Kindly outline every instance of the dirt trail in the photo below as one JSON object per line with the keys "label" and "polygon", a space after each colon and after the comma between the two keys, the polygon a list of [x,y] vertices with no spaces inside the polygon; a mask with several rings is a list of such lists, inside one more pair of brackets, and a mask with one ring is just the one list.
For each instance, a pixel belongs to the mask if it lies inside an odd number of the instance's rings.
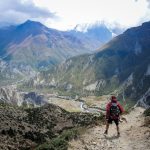
{"label": "dirt trail", "polygon": [[94,127],[87,130],[85,134],[81,135],[79,139],[71,141],[70,143],[69,150],[150,150],[150,128],[143,126],[144,122],[144,117],[142,116],[144,109],[137,107],[139,108],[136,108],[129,114],[124,117],[127,118],[127,124],[126,122],[120,123],[120,127],[121,135],[120,137],[117,137],[116,128],[114,123],[110,126],[108,135],[107,136],[103,135],[103,133],[105,129],[105,125],[99,126]]}

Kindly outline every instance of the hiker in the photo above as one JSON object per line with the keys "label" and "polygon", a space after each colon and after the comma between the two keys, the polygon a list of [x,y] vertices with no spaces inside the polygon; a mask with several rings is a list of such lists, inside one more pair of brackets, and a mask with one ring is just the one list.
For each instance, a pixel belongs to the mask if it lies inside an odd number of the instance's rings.
{"label": "hiker", "polygon": [[108,134],[109,124],[112,124],[113,120],[114,121],[116,125],[117,131],[118,136],[120,136],[119,125],[120,114],[122,114],[124,110],[122,106],[120,105],[115,96],[112,96],[111,98],[111,102],[108,103],[106,107],[106,129],[104,133],[104,134]]}

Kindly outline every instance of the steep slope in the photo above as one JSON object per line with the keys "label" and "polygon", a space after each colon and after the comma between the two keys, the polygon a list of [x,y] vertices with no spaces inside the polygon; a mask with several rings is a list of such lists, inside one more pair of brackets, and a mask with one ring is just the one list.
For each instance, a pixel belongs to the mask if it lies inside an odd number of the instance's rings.
{"label": "steep slope", "polygon": [[48,71],[43,73],[43,77],[39,77],[46,80],[47,85],[57,87],[67,91],[68,89],[74,91],[78,93],[85,93],[83,92],[94,93],[100,95],[107,94],[116,90],[117,90],[116,95],[120,93],[127,98],[136,100],[142,97],[148,90],[150,86],[150,75],[149,73],[150,53],[149,49],[150,45],[150,22],[141,24],[143,25],[141,26],[129,29],[122,34],[116,37],[108,43],[98,50],[100,51],[93,54],[82,55],[69,59],[58,67],[53,70]]}

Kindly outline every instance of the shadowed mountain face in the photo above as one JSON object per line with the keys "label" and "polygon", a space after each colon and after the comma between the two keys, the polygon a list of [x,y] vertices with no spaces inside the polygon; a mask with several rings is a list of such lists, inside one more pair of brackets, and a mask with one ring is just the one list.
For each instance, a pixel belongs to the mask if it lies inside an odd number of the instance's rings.
{"label": "shadowed mountain face", "polygon": [[79,56],[69,59],[64,63],[54,70],[54,74],[43,73],[43,78],[46,79],[46,83],[56,83],[52,85],[55,85],[56,87],[63,88],[67,90],[67,85],[71,88],[68,90],[78,91],[76,92],[83,91],[94,92],[100,95],[109,93],[117,90],[118,94],[122,93],[125,94],[125,97],[137,100],[142,97],[142,95],[149,91],[150,85],[150,75],[149,71],[150,63],[150,22],[147,22],[138,27],[133,28],[129,29],[122,34],[116,37],[108,43],[101,48],[96,53]]}

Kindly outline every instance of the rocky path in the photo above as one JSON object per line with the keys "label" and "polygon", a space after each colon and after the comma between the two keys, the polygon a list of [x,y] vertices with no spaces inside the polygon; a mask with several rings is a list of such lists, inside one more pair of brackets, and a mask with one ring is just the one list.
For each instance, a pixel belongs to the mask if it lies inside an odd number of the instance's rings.
{"label": "rocky path", "polygon": [[119,137],[115,136],[117,135],[115,127],[115,123],[110,126],[109,132],[107,136],[103,135],[103,133],[105,129],[105,125],[99,126],[94,127],[87,130],[86,133],[80,136],[79,139],[71,141],[70,143],[69,150],[150,150],[150,128],[144,126],[144,118],[142,115],[144,109],[140,108],[135,108],[131,113],[125,116],[127,119],[128,123],[124,122],[120,124],[121,136]]}

